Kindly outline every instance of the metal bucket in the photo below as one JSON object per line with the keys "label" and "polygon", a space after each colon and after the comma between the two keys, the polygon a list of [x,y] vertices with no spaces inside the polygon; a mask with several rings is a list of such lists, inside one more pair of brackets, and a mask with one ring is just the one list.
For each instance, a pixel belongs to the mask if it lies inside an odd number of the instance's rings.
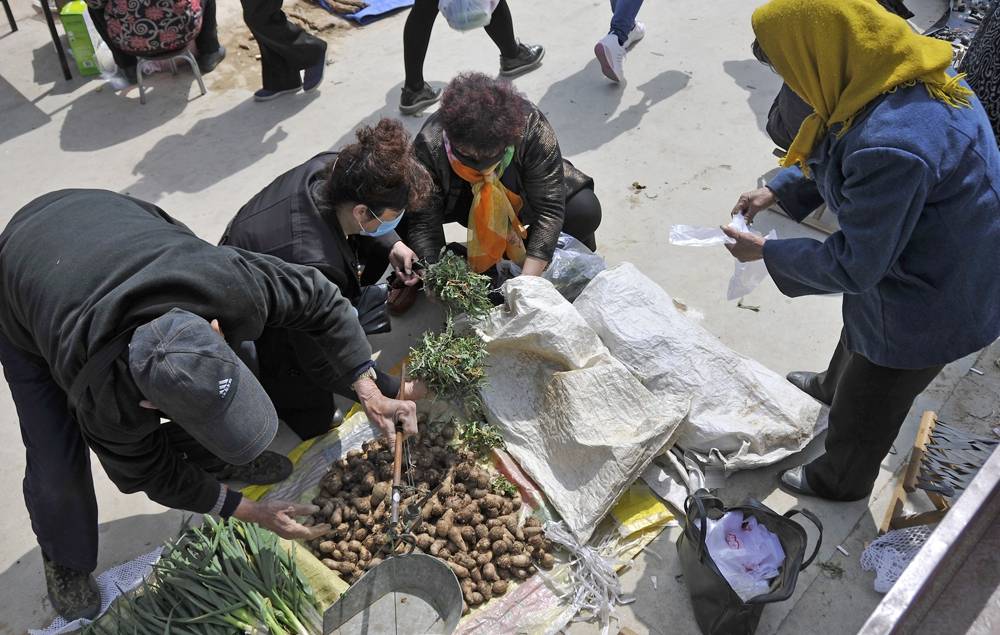
{"label": "metal bucket", "polygon": [[453,571],[441,560],[425,554],[407,554],[390,557],[366,573],[341,596],[324,614],[323,635],[394,634],[450,634],[455,630],[463,611],[463,597],[460,585]]}

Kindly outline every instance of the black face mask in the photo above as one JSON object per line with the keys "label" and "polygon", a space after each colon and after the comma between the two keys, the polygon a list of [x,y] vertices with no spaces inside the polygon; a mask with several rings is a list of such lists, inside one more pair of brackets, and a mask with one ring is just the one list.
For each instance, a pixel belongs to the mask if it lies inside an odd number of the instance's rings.
{"label": "black face mask", "polygon": [[452,146],[451,151],[455,158],[468,167],[478,171],[483,172],[497,164],[503,159],[506,153],[506,147],[496,156],[483,159],[476,159],[462,153]]}

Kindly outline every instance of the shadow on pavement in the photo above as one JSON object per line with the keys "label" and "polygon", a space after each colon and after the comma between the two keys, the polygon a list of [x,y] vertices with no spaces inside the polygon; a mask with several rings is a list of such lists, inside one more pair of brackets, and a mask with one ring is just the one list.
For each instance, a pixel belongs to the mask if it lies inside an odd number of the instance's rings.
{"label": "shadow on pavement", "polygon": [[653,107],[684,89],[690,80],[690,76],[678,70],[671,70],[661,73],[637,87],[642,95],[639,101],[619,111],[625,93],[621,86],[613,84],[604,79],[597,60],[593,59],[579,71],[551,85],[537,104],[556,130],[563,155],[569,157],[591,150],[595,150],[629,130],[639,127],[644,117]]}
{"label": "shadow on pavement", "polygon": [[725,61],[723,65],[725,72],[742,88],[748,92],[747,100],[750,108],[756,118],[758,127],[762,132],[766,132],[767,118],[772,103],[782,84],[781,77],[755,59]]}
{"label": "shadow on pavement", "polygon": [[[144,200],[156,201],[166,194],[176,192],[197,193],[255,164],[263,157],[276,151],[278,145],[289,136],[280,124],[303,109],[315,100],[319,93],[300,94],[261,104],[249,99],[220,114],[198,120],[187,132],[163,137],[138,161],[132,172],[139,178],[135,183],[122,189],[128,194]],[[151,127],[165,118],[157,114],[151,114]]]}

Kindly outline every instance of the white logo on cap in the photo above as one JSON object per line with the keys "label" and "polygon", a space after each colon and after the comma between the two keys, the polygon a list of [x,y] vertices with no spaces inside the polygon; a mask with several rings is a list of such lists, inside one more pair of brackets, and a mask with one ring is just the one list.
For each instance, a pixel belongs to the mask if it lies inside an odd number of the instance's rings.
{"label": "white logo on cap", "polygon": [[227,394],[232,382],[232,378],[228,378],[218,382],[220,398],[224,398]]}

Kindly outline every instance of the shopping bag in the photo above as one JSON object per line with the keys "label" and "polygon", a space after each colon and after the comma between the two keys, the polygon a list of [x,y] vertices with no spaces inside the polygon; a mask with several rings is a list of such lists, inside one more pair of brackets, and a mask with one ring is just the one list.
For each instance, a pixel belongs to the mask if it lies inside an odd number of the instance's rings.
{"label": "shopping bag", "polygon": [[450,27],[456,30],[465,31],[484,27],[490,24],[492,14],[500,0],[439,0],[439,10],[445,17]]}
{"label": "shopping bag", "polygon": [[[688,589],[698,625],[704,635],[751,635],[756,630],[765,604],[787,600],[793,593],[799,572],[811,564],[820,549],[822,538],[822,524],[814,514],[804,509],[794,509],[780,515],[754,499],[749,499],[739,506],[726,507],[722,501],[705,490],[698,490],[685,501],[684,530],[678,538],[677,547],[685,584]],[[777,577],[771,580],[769,591],[744,602],[733,589],[711,557],[706,541],[710,520],[719,520],[728,512],[740,511],[745,518],[751,518],[778,537],[785,556]],[[815,525],[819,532],[816,544],[808,558],[804,559],[807,545],[807,533],[792,517],[802,514]]]}

